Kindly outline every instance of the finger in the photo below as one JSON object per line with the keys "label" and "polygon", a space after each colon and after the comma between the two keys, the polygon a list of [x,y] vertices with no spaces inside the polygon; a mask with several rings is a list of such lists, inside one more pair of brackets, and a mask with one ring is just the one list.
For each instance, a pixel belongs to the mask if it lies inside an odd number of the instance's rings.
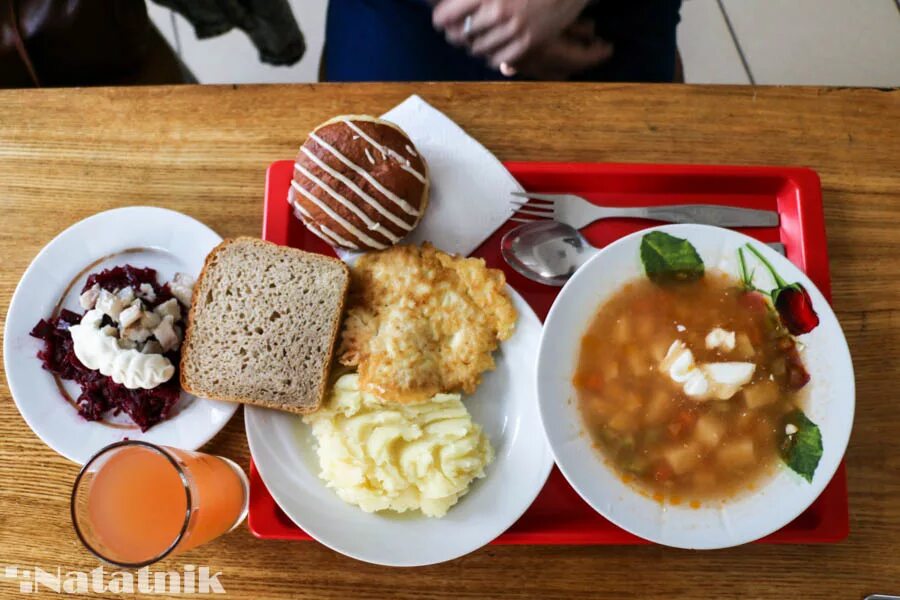
{"label": "finger", "polygon": [[[461,46],[473,46],[474,40],[481,36],[491,32],[493,28],[505,24],[500,21],[496,10],[487,9],[483,6],[474,12],[466,16],[461,23],[456,23],[448,26],[445,32],[445,37],[452,45]],[[471,22],[467,33],[465,26],[465,21],[471,16]]]}
{"label": "finger", "polygon": [[489,56],[489,62],[494,68],[498,68],[504,62],[513,65],[522,59],[531,49],[532,39],[528,32],[524,32],[514,37],[507,43],[493,52]]}
{"label": "finger", "polygon": [[453,26],[448,28],[444,31],[444,35],[447,42],[454,46],[463,46],[467,41],[467,37],[464,33],[462,28],[457,26]]}
{"label": "finger", "polygon": [[432,21],[434,26],[439,29],[445,29],[454,25],[461,26],[466,16],[475,12],[479,8],[480,0],[441,0],[434,9],[432,15]]}
{"label": "finger", "polygon": [[505,63],[501,63],[499,69],[502,75],[506,77],[514,77],[518,72],[516,68],[508,63],[503,62]]}
{"label": "finger", "polygon": [[492,28],[471,40],[470,45],[471,53],[480,56],[491,55],[500,48],[510,43],[516,36],[518,30],[515,22],[507,21]]}

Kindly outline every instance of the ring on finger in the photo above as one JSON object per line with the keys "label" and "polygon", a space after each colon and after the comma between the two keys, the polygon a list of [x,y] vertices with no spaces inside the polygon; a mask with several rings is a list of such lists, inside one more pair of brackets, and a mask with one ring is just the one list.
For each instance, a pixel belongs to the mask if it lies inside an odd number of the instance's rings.
{"label": "ring on finger", "polygon": [[463,33],[466,38],[470,37],[472,33],[473,28],[474,16],[472,12],[465,17],[463,25]]}

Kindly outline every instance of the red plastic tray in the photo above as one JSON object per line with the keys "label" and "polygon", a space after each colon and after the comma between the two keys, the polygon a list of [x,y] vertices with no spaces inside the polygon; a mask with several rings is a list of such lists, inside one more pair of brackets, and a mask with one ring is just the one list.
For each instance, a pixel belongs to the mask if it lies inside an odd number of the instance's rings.
{"label": "red plastic tray", "polygon": [[[600,203],[610,205],[659,205],[679,203],[708,203],[778,210],[782,220],[779,228],[742,230],[763,242],[781,241],[786,246],[788,258],[801,268],[830,300],[830,284],[820,183],[816,172],[803,168],[623,164],[531,163],[505,163],[527,191],[574,192]],[[524,516],[492,543],[503,544],[639,544],[648,542],[620,529],[593,511],[573,490],[555,467],[543,490]],[[842,463],[833,479],[809,509],[784,528],[758,541],[772,543],[832,543],[844,540],[850,531],[845,467]],[[293,161],[277,161],[268,168],[267,176],[263,239],[325,254],[333,254],[330,247],[310,233],[292,216],[286,198],[292,175]],[[280,510],[251,463],[249,525],[251,532],[259,538],[307,540],[312,539]],[[516,224],[507,222],[473,254],[484,258],[489,266],[504,269],[509,283],[528,301],[542,320],[546,315],[559,290],[529,281],[505,266],[499,251],[500,236]],[[582,231],[599,248],[625,235],[653,225],[651,221],[616,219],[595,223]]]}

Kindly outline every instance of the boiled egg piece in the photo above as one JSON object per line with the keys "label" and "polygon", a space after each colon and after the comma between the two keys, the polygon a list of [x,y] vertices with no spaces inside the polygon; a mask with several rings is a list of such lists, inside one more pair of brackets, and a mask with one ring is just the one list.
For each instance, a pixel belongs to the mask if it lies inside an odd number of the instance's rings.
{"label": "boiled egg piece", "polygon": [[709,332],[705,339],[706,348],[710,350],[719,349],[726,351],[730,351],[734,350],[736,343],[736,336],[735,332],[716,327]]}
{"label": "boiled egg piece", "polygon": [[697,400],[720,399],[729,399],[751,380],[756,368],[756,364],[745,362],[696,363],[693,354],[681,340],[677,340],[672,343],[660,365],[660,370],[665,373],[676,383],[680,384],[685,394]]}
{"label": "boiled egg piece", "polygon": [[709,381],[709,392],[711,396],[723,400],[731,398],[745,385],[750,382],[755,371],[756,364],[747,362],[721,362],[717,363],[706,363],[699,367]]}
{"label": "boiled egg piece", "polygon": [[693,354],[682,341],[676,340],[670,346],[661,364],[661,369],[669,373],[670,378],[677,383],[683,383],[687,381],[696,370]]}

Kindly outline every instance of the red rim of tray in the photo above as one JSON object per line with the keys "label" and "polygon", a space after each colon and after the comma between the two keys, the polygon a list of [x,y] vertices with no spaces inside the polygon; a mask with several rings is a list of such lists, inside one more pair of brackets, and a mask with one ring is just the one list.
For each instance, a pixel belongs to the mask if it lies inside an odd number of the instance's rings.
{"label": "red rim of tray", "polygon": [[[778,210],[781,220],[780,227],[739,230],[764,242],[783,242],[789,259],[808,275],[830,302],[831,293],[820,182],[817,173],[807,168],[588,163],[512,162],[504,164],[527,191],[576,193],[598,203],[615,206],[705,203]],[[521,519],[491,543],[500,544],[645,544],[650,543],[617,527],[589,508],[555,467],[541,493]],[[846,538],[850,530],[845,466],[842,462],[834,477],[816,501],[802,515],[778,531],[757,541],[763,543],[836,543]],[[292,215],[286,199],[293,173],[293,161],[277,161],[268,168],[262,239],[332,256],[332,248],[310,233]],[[248,527],[257,538],[311,540],[310,536],[294,524],[276,504],[251,461]],[[509,283],[528,301],[543,321],[559,289],[531,282],[508,268],[500,255],[499,238],[516,224],[508,221],[472,254],[484,258],[489,266],[503,269]],[[613,219],[590,225],[582,231],[592,243],[601,247],[629,233],[654,225],[653,221]]]}

